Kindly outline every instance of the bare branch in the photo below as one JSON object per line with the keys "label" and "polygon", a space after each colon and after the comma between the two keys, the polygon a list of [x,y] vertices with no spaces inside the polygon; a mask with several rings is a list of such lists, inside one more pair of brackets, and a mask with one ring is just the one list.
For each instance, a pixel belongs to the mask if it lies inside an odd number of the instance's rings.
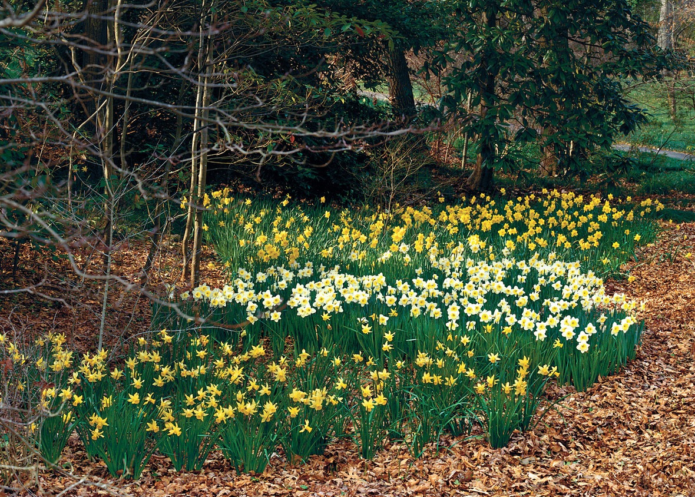
{"label": "bare branch", "polygon": [[32,11],[22,16],[15,17],[13,16],[0,20],[0,29],[9,28],[22,28],[26,26],[32,22],[38,15],[41,11],[45,3],[45,0],[39,0],[32,10]]}

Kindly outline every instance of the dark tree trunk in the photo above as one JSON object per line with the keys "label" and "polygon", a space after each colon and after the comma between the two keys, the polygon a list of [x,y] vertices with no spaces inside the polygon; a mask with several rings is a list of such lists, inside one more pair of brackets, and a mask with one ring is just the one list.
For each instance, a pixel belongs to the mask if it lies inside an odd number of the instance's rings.
{"label": "dark tree trunk", "polygon": [[[85,0],[84,9],[86,10],[87,16],[84,25],[84,35],[86,39],[84,43],[87,48],[82,51],[82,62],[83,76],[87,85],[97,89],[101,88],[107,61],[105,55],[99,52],[98,48],[104,49],[108,42],[108,31],[106,19],[102,19],[107,15],[109,0]],[[96,98],[90,96],[85,103],[87,112],[91,115],[96,109]]]}
{"label": "dark tree trunk", "polygon": [[[475,170],[468,179],[467,186],[474,190],[480,190],[489,191],[492,189],[494,177],[494,170],[492,166],[495,159],[495,149],[492,136],[486,135],[480,135],[479,140],[480,146],[477,158]],[[487,115],[490,102],[494,102],[496,81],[496,73],[491,70],[486,57],[482,57],[480,64],[480,73],[485,76],[481,78],[479,91],[481,96],[480,113],[480,118],[483,122]],[[497,23],[497,17],[495,12],[486,14],[486,24],[489,29],[493,29]]]}
{"label": "dark tree trunk", "polygon": [[389,99],[395,113],[410,118],[416,115],[416,110],[412,84],[410,78],[409,70],[403,49],[394,48],[393,50],[388,50],[387,55],[388,69],[387,80],[389,87]]}
{"label": "dark tree trunk", "polygon": [[[106,16],[108,8],[108,0],[85,0],[85,9],[87,13],[84,28],[84,34],[87,39],[91,40],[91,48],[104,48],[108,41]],[[94,50],[86,49],[83,53],[83,58],[82,63],[85,70],[102,65],[105,59],[104,55]]]}
{"label": "dark tree trunk", "polygon": [[483,167],[482,172],[479,189],[487,192],[492,191],[494,183],[494,169],[491,167]]}

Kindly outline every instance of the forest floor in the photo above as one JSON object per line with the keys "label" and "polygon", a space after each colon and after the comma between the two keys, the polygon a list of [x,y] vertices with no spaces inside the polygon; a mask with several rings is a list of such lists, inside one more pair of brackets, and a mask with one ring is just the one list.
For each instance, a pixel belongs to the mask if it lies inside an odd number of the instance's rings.
{"label": "forest floor", "polygon": [[[695,277],[695,257],[686,258],[686,253],[695,253],[695,223],[676,226],[666,224],[657,242],[641,250],[637,261],[625,265],[636,281],[608,281],[609,292],[621,292],[645,304],[646,331],[636,359],[618,374],[603,379],[586,392],[578,393],[572,388],[549,388],[548,404],[561,399],[531,432],[515,434],[506,449],[494,450],[476,432],[472,438],[443,439],[438,453],[432,446],[421,459],[414,459],[400,442],[391,443],[371,461],[361,460],[355,446],[346,440],[330,446],[324,455],[312,457],[306,465],[291,466],[280,456],[275,454],[263,475],[237,475],[220,455],[213,453],[201,473],[175,473],[166,458],[155,455],[138,482],[110,479],[103,463],[90,462],[74,434],[61,460],[64,471],[39,471],[38,482],[27,495],[93,496],[113,493],[137,496],[361,496],[457,495],[464,496],[547,496],[570,495],[601,496],[695,496]],[[45,304],[33,294],[1,295],[1,330],[17,333],[21,329],[36,333],[53,329],[66,331],[72,344],[89,346],[98,330],[100,304],[97,287],[81,307]],[[149,306],[144,298],[135,298],[114,290],[106,341],[114,348],[125,338],[145,331]],[[173,247],[160,253],[152,286],[161,290],[164,282],[177,280],[177,250]],[[146,248],[130,247],[117,262],[118,273],[135,280]],[[212,284],[223,280],[223,272],[214,265],[211,252],[204,264],[203,280]],[[0,280],[10,278],[7,266],[0,269]],[[40,280],[39,272],[19,277]]]}

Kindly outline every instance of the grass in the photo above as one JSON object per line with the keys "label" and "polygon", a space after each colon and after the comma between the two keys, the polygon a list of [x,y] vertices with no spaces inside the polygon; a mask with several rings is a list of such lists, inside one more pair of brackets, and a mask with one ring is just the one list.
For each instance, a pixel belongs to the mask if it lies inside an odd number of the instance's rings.
{"label": "grass", "polygon": [[627,95],[629,99],[647,110],[649,114],[649,123],[637,131],[627,136],[625,141],[633,144],[682,152],[692,152],[695,148],[695,89],[689,81],[678,81],[676,85],[677,107],[677,115],[675,121],[669,114],[666,83],[657,82],[637,83]]}
{"label": "grass", "polygon": [[[509,189],[519,189],[525,191],[536,191],[543,188],[611,194],[618,196],[638,195],[643,196],[682,194],[695,194],[695,161],[677,159],[646,152],[626,152],[614,151],[609,154],[603,153],[594,154],[587,167],[597,172],[582,182],[577,176],[559,177],[552,177],[540,175],[537,170],[527,166],[512,173],[497,175],[497,186]],[[686,202],[683,207],[688,207],[690,203]],[[527,161],[533,162],[531,155]]]}
{"label": "grass", "polygon": [[686,223],[695,222],[695,211],[689,211],[673,209],[669,208],[665,208],[655,216],[656,218],[677,223]]}
{"label": "grass", "polygon": [[672,172],[657,176],[653,176],[640,185],[637,191],[640,195],[667,194],[674,192],[678,192],[690,194],[695,194],[695,173],[691,172]]}
{"label": "grass", "polygon": [[625,175],[626,182],[634,185],[634,193],[641,195],[665,195],[677,192],[688,194],[695,194],[695,161],[674,159],[661,155],[640,152],[635,154],[629,153],[623,156],[631,157],[634,161],[634,165]]}

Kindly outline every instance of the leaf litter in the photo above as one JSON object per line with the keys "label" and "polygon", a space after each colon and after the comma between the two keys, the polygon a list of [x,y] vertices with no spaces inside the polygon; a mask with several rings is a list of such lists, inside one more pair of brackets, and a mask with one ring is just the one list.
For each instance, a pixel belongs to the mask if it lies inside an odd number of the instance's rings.
{"label": "leaf litter", "polygon": [[[492,450],[478,431],[468,438],[443,437],[438,448],[431,445],[422,457],[414,460],[402,443],[390,442],[371,462],[360,459],[358,449],[346,439],[331,445],[322,456],[313,456],[305,465],[290,465],[281,454],[273,454],[267,470],[261,475],[237,475],[220,454],[213,452],[200,473],[175,472],[166,458],[155,454],[138,482],[111,479],[103,463],[89,461],[76,435],[72,437],[61,461],[63,471],[40,470],[39,478],[44,495],[89,497],[116,492],[123,495],[157,497],[180,496],[400,496],[661,496],[684,497],[695,496],[695,301],[695,258],[686,258],[686,253],[695,253],[695,224],[667,225],[656,243],[642,249],[637,260],[626,264],[622,269],[636,280],[611,280],[606,284],[610,292],[624,292],[628,297],[645,303],[646,331],[636,359],[620,372],[599,382],[582,394],[569,387],[550,387],[547,392],[547,413],[531,433],[515,433],[507,448]],[[173,280],[174,274],[163,269],[175,266],[175,250],[163,254],[154,285]],[[70,325],[80,336],[89,325],[70,316],[52,320],[52,326]],[[114,304],[120,299],[121,307],[132,305],[129,318],[147,311],[144,304],[113,295]],[[224,279],[221,272],[210,267],[205,270],[205,280]],[[124,258],[122,269],[135,268],[139,253]],[[100,485],[74,485],[83,477]],[[22,302],[16,302],[15,312],[21,317]],[[40,309],[36,317],[51,312]]]}

